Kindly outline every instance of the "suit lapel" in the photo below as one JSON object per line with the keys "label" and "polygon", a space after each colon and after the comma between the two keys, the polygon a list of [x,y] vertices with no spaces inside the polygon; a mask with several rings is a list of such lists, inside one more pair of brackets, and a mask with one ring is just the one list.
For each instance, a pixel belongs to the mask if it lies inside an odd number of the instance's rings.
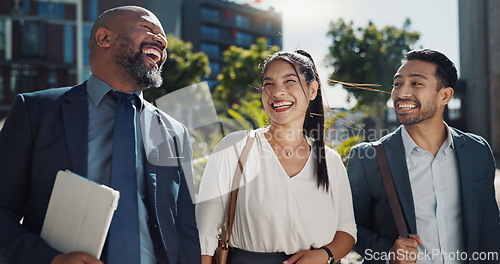
{"label": "suit lapel", "polygon": [[474,166],[469,166],[471,165],[470,161],[472,160],[465,146],[465,138],[457,133],[454,129],[450,128],[453,140],[458,165],[460,182],[461,201],[464,241],[466,244],[470,241],[472,236],[478,235],[471,232],[475,229],[473,227],[477,225],[478,217],[473,217],[478,215],[477,210],[477,206],[472,206],[479,203],[475,201],[477,198],[477,194],[474,190],[474,181],[472,177],[475,173],[473,172]]}
{"label": "suit lapel", "polygon": [[172,130],[157,111],[152,105],[147,102],[144,102],[144,108],[141,114],[141,128],[144,146],[147,158],[150,163],[156,166],[177,166],[178,164],[177,156],[175,152],[174,143],[175,131]]}
{"label": "suit lapel", "polygon": [[164,142],[162,127],[160,120],[161,120],[157,113],[155,113],[153,108],[148,102],[144,101],[144,108],[140,115],[141,125],[141,130],[144,148],[147,160],[151,164],[158,166],[160,163],[160,151],[158,147],[160,145]]}
{"label": "suit lapel", "polygon": [[66,101],[62,105],[63,122],[66,138],[66,143],[68,147],[72,169],[76,173],[87,178],[88,130],[88,107],[86,89],[86,82],[69,90],[65,96]]}
{"label": "suit lapel", "polygon": [[408,225],[409,232],[415,234],[417,233],[415,212],[412,193],[406,161],[405,153],[402,141],[401,132],[401,126],[395,132],[382,140],[386,152],[387,158],[395,186],[401,205],[405,217]]}
{"label": "suit lapel", "polygon": [[[162,208],[170,206],[174,207],[177,205],[168,205],[170,199],[165,198],[165,194],[157,191],[169,188],[170,184],[165,169],[166,164],[162,162],[165,158],[165,153],[164,149],[167,143],[169,136],[166,128],[161,120],[161,117],[150,103],[144,101],[144,108],[141,114],[141,131],[143,140],[145,155],[145,166],[147,201],[147,205],[149,216],[153,224],[155,232],[151,233],[156,246],[163,245],[160,247],[155,247],[156,253],[159,259],[168,259],[170,264],[176,262],[172,255],[167,253],[171,246],[171,242],[165,239],[164,233],[171,233],[176,232],[171,228],[175,228],[171,210],[159,210],[158,207]],[[162,179],[157,175],[163,175]]]}

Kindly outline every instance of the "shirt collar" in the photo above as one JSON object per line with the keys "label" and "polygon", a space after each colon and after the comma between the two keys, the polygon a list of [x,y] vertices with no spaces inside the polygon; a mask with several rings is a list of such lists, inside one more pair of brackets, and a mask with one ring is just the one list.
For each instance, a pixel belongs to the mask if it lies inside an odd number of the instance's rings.
{"label": "shirt collar", "polygon": [[450,127],[448,126],[446,122],[444,122],[445,128],[447,132],[447,137],[445,141],[442,146],[443,149],[446,150],[449,148],[454,149],[455,149],[452,135]]}
{"label": "shirt collar", "polygon": [[[110,86],[106,83],[95,76],[94,75],[90,75],[88,79],[87,86],[87,93],[91,99],[94,104],[94,105],[98,105],[106,94],[111,90],[118,91]],[[144,94],[140,91],[136,91],[132,93],[135,93],[140,100],[141,107],[140,105],[140,112],[144,108],[143,95]]]}
{"label": "shirt collar", "polygon": [[402,131],[401,136],[402,134],[402,140],[405,151],[405,154],[407,158],[414,149],[419,149],[418,145],[415,143],[407,131],[404,125],[402,127]]}
{"label": "shirt collar", "polygon": [[[405,156],[409,156],[411,152],[415,149],[420,149],[418,146],[413,140],[407,131],[404,125],[402,127],[402,134],[401,132],[403,144],[405,151]],[[454,143],[453,143],[451,131],[448,125],[444,121],[445,128],[447,132],[447,137],[446,139],[440,148],[440,151],[445,149],[445,151],[449,148],[455,149],[454,148]]]}

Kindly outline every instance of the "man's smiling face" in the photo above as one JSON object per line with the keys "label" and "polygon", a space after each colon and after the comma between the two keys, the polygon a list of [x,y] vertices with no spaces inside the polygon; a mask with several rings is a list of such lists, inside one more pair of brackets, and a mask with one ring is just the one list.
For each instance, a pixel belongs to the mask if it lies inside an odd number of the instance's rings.
{"label": "man's smiling face", "polygon": [[138,85],[144,89],[151,87],[158,87],[162,85],[161,69],[167,57],[166,49],[167,45],[165,34],[158,19],[151,13],[145,12],[128,12],[120,17],[120,21],[116,24],[117,34],[115,50],[115,62],[128,72],[133,79],[137,81]]}
{"label": "man's smiling face", "polygon": [[397,119],[402,125],[414,125],[435,117],[438,106],[438,88],[439,82],[435,74],[437,66],[433,63],[417,60],[405,61],[398,70],[394,77],[393,89],[391,94]]}

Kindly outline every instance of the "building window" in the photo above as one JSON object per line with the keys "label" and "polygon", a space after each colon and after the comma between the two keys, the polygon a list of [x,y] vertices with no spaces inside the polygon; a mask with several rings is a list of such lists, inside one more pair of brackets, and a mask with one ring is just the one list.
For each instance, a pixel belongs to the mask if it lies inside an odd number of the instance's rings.
{"label": "building window", "polygon": [[21,43],[21,56],[24,58],[45,58],[46,54],[46,24],[44,23],[29,21],[25,21],[21,27],[21,34],[22,38]]}
{"label": "building window", "polygon": [[209,66],[211,70],[211,76],[215,76],[215,77],[219,75],[221,71],[221,64],[217,62],[211,62],[210,61]]}
{"label": "building window", "polygon": [[0,58],[1,60],[5,60],[6,58],[6,44],[7,46],[6,39],[6,24],[5,20],[1,19],[0,20]]}
{"label": "building window", "polygon": [[4,78],[1,74],[0,76],[0,106],[4,101],[4,88],[5,90],[4,83]]}
{"label": "building window", "polygon": [[31,92],[35,90],[39,85],[37,81],[38,79],[38,72],[30,68],[25,68],[21,69],[11,69],[11,89],[13,98],[20,93]]}
{"label": "building window", "polygon": [[75,42],[74,39],[74,27],[71,25],[64,25],[64,39],[63,37],[64,44],[63,42],[64,50],[64,63],[71,64],[75,62],[74,53]]}
{"label": "building window", "polygon": [[30,0],[19,0],[16,2],[15,0],[14,3],[15,3],[14,8],[16,10],[20,10],[22,14],[29,14],[30,12]]}
{"label": "building window", "polygon": [[272,31],[272,23],[268,21],[265,23],[265,28],[266,32],[271,33]]}
{"label": "building window", "polygon": [[260,17],[255,17],[254,22],[256,28],[261,28],[262,26],[262,18]]}
{"label": "building window", "polygon": [[64,19],[65,17],[65,5],[62,3],[41,2],[40,2],[38,2],[38,12],[41,17],[56,19]]}
{"label": "building window", "polygon": [[57,72],[53,70],[49,72],[47,78],[47,82],[48,88],[53,88],[57,87]]}
{"label": "building window", "polygon": [[220,30],[219,28],[210,26],[202,25],[201,28],[201,35],[203,38],[214,39],[219,39],[220,37]]}
{"label": "building window", "polygon": [[220,57],[221,55],[221,51],[219,46],[215,44],[205,43],[201,43],[200,48],[200,50],[210,57]]}
{"label": "building window", "polygon": [[12,60],[12,20],[7,18],[8,19],[0,19],[0,60],[3,60],[8,61]]}
{"label": "building window", "polygon": [[249,33],[237,32],[236,35],[236,44],[239,45],[244,46],[248,46],[252,44],[252,35],[248,34]]}
{"label": "building window", "polygon": [[236,26],[240,28],[250,28],[251,26],[250,19],[248,17],[238,14],[235,17]]}
{"label": "building window", "polygon": [[99,13],[98,8],[98,0],[88,0],[88,19],[91,21],[95,21],[98,17]]}
{"label": "building window", "polygon": [[220,11],[215,9],[204,7],[202,7],[201,10],[201,15],[202,19],[214,22],[216,22],[220,21]]}

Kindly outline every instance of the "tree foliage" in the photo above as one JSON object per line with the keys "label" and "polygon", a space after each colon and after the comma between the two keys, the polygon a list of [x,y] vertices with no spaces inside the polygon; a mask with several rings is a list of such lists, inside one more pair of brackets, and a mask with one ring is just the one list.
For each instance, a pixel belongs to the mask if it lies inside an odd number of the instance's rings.
{"label": "tree foliage", "polygon": [[210,72],[208,57],[202,52],[198,52],[194,53],[192,50],[192,44],[189,42],[185,42],[169,33],[167,36],[168,46],[168,56],[162,70],[163,83],[161,87],[148,89],[144,91],[144,96],[148,101],[153,102],[164,95],[184,87],[201,82],[202,78],[207,76]]}
{"label": "tree foliage", "polygon": [[330,76],[331,79],[346,82],[368,84],[381,84],[377,88],[385,92],[376,92],[344,86],[348,90],[350,96],[354,96],[357,101],[357,106],[372,114],[371,116],[379,120],[384,117],[386,108],[385,103],[390,97],[389,93],[392,87],[392,82],[393,76],[400,64],[402,59],[407,52],[411,50],[420,37],[420,33],[410,30],[411,21],[407,19],[401,28],[389,26],[379,29],[370,21],[366,27],[354,28],[353,22],[346,23],[342,18],[331,24],[328,33],[332,40],[327,59],[328,63],[333,67],[333,72]]}
{"label": "tree foliage", "polygon": [[[259,88],[261,85],[261,72],[259,66],[272,54],[280,50],[278,46],[268,46],[265,38],[259,38],[256,43],[251,45],[249,49],[245,49],[241,47],[232,46],[224,52],[224,57],[227,64],[222,70],[218,78],[219,84],[216,88],[214,94],[214,102],[221,119],[226,120],[226,125],[232,130],[247,129],[265,126],[267,122],[268,118],[262,107]],[[232,121],[227,120],[232,118]]]}
{"label": "tree foliage", "polygon": [[215,90],[214,96],[218,101],[218,106],[219,110],[231,108],[233,104],[237,104],[244,99],[249,102],[260,97],[257,88],[261,86],[261,75],[259,65],[265,61],[268,56],[280,50],[278,46],[268,46],[265,38],[259,38],[256,43],[251,45],[249,49],[245,49],[241,47],[231,46],[228,50],[224,51],[224,58],[227,65],[222,69],[221,73],[218,77],[219,84]]}

